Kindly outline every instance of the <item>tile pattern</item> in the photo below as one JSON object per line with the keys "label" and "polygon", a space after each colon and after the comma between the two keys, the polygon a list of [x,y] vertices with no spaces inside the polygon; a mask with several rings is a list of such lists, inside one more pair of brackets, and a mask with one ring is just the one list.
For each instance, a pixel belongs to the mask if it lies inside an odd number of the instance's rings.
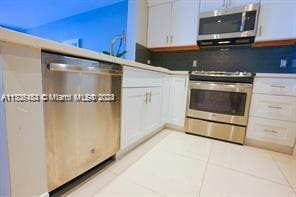
{"label": "tile pattern", "polygon": [[[296,73],[296,44],[291,46],[271,47],[262,47],[256,48],[249,46],[230,47],[225,50],[221,50],[218,48],[207,48],[196,51],[174,52],[159,52],[150,54],[151,63],[152,65],[164,67],[173,70],[208,70],[231,71],[246,71],[253,72],[276,73]],[[281,59],[286,59],[288,60],[286,68],[280,68],[280,63]],[[197,68],[192,68],[193,60],[198,60]],[[138,59],[141,59],[141,53],[138,53]],[[140,51],[143,51],[142,47]]]}
{"label": "tile pattern", "polygon": [[99,173],[87,182],[67,193],[66,196],[80,196],[129,197],[137,196],[158,197],[233,197],[296,197],[296,157],[281,154],[246,146],[242,146],[172,131],[165,130],[160,133],[122,158],[115,162]]}

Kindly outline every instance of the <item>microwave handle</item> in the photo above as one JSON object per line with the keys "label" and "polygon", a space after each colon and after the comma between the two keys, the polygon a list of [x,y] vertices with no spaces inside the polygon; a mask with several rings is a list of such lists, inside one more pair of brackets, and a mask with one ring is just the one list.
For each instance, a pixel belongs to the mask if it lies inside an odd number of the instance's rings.
{"label": "microwave handle", "polygon": [[246,12],[243,12],[242,15],[241,24],[240,28],[240,32],[243,32],[244,30],[246,18]]}

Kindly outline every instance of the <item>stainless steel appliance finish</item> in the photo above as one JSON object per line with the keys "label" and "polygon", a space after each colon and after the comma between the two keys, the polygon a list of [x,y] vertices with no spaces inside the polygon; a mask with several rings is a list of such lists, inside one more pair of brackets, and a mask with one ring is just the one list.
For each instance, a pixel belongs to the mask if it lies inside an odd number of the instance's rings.
{"label": "stainless steel appliance finish", "polygon": [[[203,46],[201,41],[206,41],[210,43],[214,40],[219,40],[218,42],[212,43],[216,45],[241,44],[248,43],[247,40],[241,39],[242,38],[250,38],[256,36],[258,19],[260,4],[257,4],[251,4],[241,7],[228,8],[224,9],[205,12],[199,14],[199,32],[197,38],[199,45]],[[239,38],[237,41],[228,40],[232,38]],[[249,42],[254,40],[252,38]]]}
{"label": "stainless steel appliance finish", "polygon": [[188,133],[196,134],[215,138],[233,142],[237,143],[242,144],[244,143],[245,135],[245,127],[227,124],[224,124],[215,122],[211,122],[203,120],[198,119],[186,118],[187,132]]}
{"label": "stainless steel appliance finish", "polygon": [[43,52],[42,57],[43,87],[43,94],[50,94],[70,95],[79,94],[115,94],[115,101],[111,102],[44,102],[44,108],[46,140],[47,174],[48,176],[48,188],[51,191],[112,156],[119,150],[120,126],[120,107],[122,70],[122,66],[114,64],[71,57]]}
{"label": "stainless steel appliance finish", "polygon": [[[187,116],[192,117],[196,117],[202,119],[210,120],[215,121],[235,124],[238,125],[242,125],[246,126],[247,125],[249,110],[251,96],[252,88],[252,84],[241,84],[237,83],[233,84],[232,83],[214,82],[203,82],[199,81],[195,82],[191,81],[189,83],[189,89],[188,98],[189,102],[187,104]],[[231,101],[235,102],[235,97],[236,93],[242,93],[246,95],[246,99],[245,99],[244,103],[238,103],[245,106],[243,110],[245,112],[241,115],[225,114],[228,112],[220,113],[210,112],[211,109],[204,111],[192,108],[189,104],[193,102],[192,99],[196,99],[191,95],[194,90],[198,91],[205,90],[211,92],[213,96],[221,97],[223,95],[219,94],[222,92],[228,97],[229,103],[224,103],[224,105],[231,105]],[[218,105],[223,103],[208,103],[214,107],[218,104]],[[235,107],[241,107],[239,106],[231,106],[235,108],[230,110],[236,110]],[[213,102],[217,101],[217,97]],[[209,99],[211,98],[206,98]],[[198,102],[200,101],[195,101]],[[207,101],[210,102],[212,101]]]}
{"label": "stainless steel appliance finish", "polygon": [[[231,73],[223,72],[192,72],[190,77],[188,99],[187,98],[186,131],[190,133],[198,134],[221,139],[243,144],[245,136],[246,127],[248,120],[249,111],[252,89],[252,85],[249,81],[253,77],[251,73],[235,72]],[[232,80],[236,82],[228,82]]]}

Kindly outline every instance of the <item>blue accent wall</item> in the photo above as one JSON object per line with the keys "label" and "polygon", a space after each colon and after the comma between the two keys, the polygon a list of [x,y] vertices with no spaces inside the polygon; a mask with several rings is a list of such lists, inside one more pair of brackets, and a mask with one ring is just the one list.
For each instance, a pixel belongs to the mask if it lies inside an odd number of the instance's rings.
{"label": "blue accent wall", "polygon": [[[80,38],[80,47],[100,52],[105,51],[103,50],[109,51],[110,44],[115,35],[120,35],[123,31],[127,31],[128,0],[108,6],[100,8],[79,14],[46,24],[41,26],[26,30],[26,33],[40,37],[60,42],[73,39]],[[123,44],[122,51],[125,47]]]}

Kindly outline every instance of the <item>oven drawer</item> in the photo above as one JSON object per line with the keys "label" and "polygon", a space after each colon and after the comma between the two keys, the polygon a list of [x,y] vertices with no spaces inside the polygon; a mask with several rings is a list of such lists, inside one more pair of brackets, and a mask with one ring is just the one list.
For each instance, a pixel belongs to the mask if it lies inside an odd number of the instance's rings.
{"label": "oven drawer", "polygon": [[273,78],[255,78],[253,92],[256,93],[268,94],[277,95],[296,96],[296,79],[291,79]]}
{"label": "oven drawer", "polygon": [[241,144],[243,144],[245,138],[246,128],[244,127],[227,124],[212,122],[198,119],[186,118],[185,129],[186,127],[186,132],[189,133],[205,136],[214,138],[233,142]]}
{"label": "oven drawer", "polygon": [[265,118],[269,118],[278,120],[282,120],[287,121],[296,122],[296,98],[294,97],[282,96],[266,95],[258,94],[253,94],[253,96],[251,106],[251,110],[250,115],[253,116]]}
{"label": "oven drawer", "polygon": [[295,143],[296,131],[296,123],[274,120],[264,119],[262,118],[250,117],[247,132],[247,138],[250,139],[254,139],[262,141],[286,146],[293,147]]}

